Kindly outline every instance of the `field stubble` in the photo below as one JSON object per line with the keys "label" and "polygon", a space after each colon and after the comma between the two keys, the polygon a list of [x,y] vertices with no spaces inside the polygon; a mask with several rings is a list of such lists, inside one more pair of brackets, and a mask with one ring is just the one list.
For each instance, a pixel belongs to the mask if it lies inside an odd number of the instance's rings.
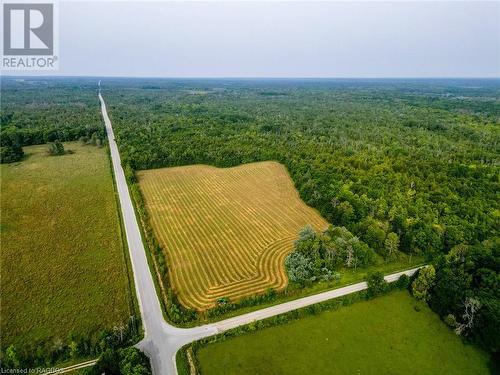
{"label": "field stubble", "polygon": [[315,210],[307,206],[300,198],[284,166],[276,162],[260,162],[225,169],[202,165],[198,165],[142,171],[138,173],[139,181],[154,231],[168,258],[171,283],[181,303],[188,307],[203,310],[214,305],[219,298],[226,297],[233,301],[255,294],[262,293],[271,288],[279,290],[286,286],[287,280],[283,259],[291,251],[299,229],[309,224],[319,231],[329,225]]}

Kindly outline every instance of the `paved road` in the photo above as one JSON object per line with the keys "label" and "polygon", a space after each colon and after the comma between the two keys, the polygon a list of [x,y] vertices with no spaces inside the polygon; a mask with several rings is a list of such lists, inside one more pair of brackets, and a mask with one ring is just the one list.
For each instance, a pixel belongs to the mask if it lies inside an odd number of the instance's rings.
{"label": "paved road", "polygon": [[[362,282],[337,289],[302,298],[238,316],[214,323],[188,329],[175,327],[169,324],[164,320],[147,260],[139,228],[128,189],[113,131],[104,100],[99,92],[101,107],[109,142],[114,173],[119,196],[134,276],[135,286],[139,304],[145,333],[144,338],[137,346],[147,354],[151,360],[154,375],[176,375],[175,355],[180,348],[186,344],[254,321],[263,319],[317,303],[359,291],[367,288],[366,282]],[[384,277],[388,281],[395,281],[403,274],[411,275],[419,268],[415,268],[397,273]]]}
{"label": "paved road", "polygon": [[206,326],[189,329],[181,329],[170,325],[164,320],[152,277],[148,264],[144,247],[125,177],[113,131],[101,93],[99,93],[102,113],[108,137],[113,168],[124,224],[134,276],[134,281],[144,329],[144,338],[137,346],[151,358],[154,375],[176,375],[175,354],[180,347],[196,339],[217,333],[217,328]]}

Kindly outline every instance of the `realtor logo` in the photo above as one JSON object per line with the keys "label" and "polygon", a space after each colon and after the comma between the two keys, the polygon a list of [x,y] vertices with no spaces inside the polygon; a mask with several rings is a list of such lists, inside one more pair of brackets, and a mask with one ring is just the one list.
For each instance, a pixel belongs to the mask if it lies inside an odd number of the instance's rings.
{"label": "realtor logo", "polygon": [[56,19],[55,14],[55,7],[53,3],[32,3],[16,2],[16,3],[3,3],[3,59],[2,64],[4,69],[27,70],[39,70],[56,69],[57,56],[55,56]]}
{"label": "realtor logo", "polygon": [[53,4],[4,4],[4,55],[53,55]]}

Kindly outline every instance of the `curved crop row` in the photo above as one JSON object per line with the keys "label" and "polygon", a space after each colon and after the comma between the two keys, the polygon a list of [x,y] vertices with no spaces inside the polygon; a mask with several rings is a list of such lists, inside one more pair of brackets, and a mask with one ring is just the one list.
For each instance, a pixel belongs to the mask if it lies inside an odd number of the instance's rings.
{"label": "curved crop row", "polygon": [[170,268],[171,284],[181,303],[187,307],[203,310],[214,305],[219,298],[224,297],[234,301],[243,297],[263,292],[270,288],[280,289],[286,286],[287,279],[284,267],[284,259],[291,250],[298,230],[309,223],[317,229],[323,229],[327,224],[319,214],[301,201],[284,166],[275,162],[261,162],[223,169],[200,165],[139,171],[139,181],[151,219],[151,223],[159,242],[166,253]]}

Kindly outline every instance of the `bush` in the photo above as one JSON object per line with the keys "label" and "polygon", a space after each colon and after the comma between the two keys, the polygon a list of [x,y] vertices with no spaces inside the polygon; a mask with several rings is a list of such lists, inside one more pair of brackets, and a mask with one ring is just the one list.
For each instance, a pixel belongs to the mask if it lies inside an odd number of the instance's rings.
{"label": "bush", "polygon": [[407,274],[402,274],[396,282],[396,287],[400,289],[406,289],[409,287],[410,283],[410,279]]}
{"label": "bush", "polygon": [[380,272],[375,272],[368,275],[367,280],[368,287],[367,292],[367,296],[370,298],[380,295],[386,292],[388,288],[387,287],[387,283],[384,278],[383,274]]}
{"label": "bush", "polygon": [[49,144],[48,151],[49,155],[56,156],[65,154],[64,146],[63,145],[59,140],[55,140],[55,141]]}
{"label": "bush", "polygon": [[3,146],[1,147],[0,156],[0,163],[10,163],[18,161],[22,159],[24,155],[24,153],[22,147],[18,144],[13,144],[15,145]]}

